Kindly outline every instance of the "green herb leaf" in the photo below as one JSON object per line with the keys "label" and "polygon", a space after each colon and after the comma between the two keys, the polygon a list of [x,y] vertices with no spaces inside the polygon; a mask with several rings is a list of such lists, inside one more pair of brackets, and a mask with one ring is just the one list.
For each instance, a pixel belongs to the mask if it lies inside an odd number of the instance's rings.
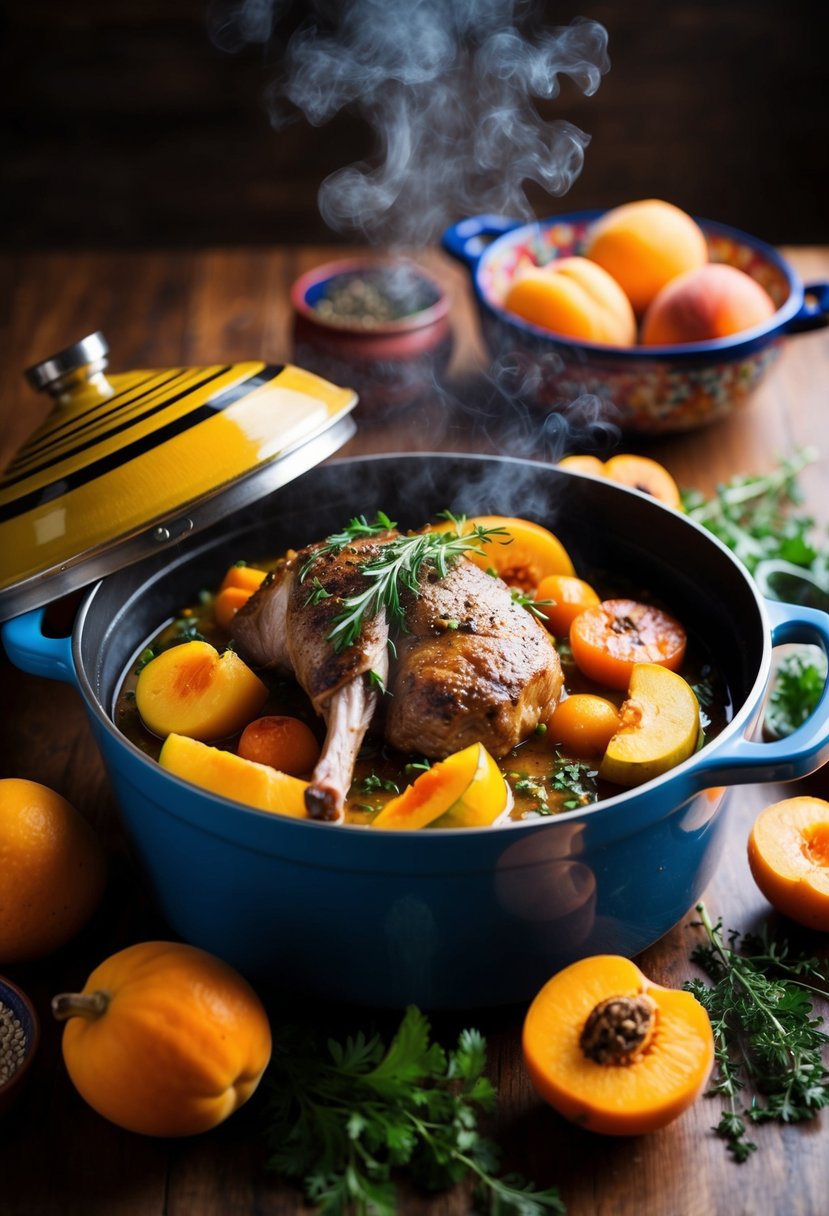
{"label": "green herb leaf", "polygon": [[798,473],[817,458],[815,449],[804,449],[797,452],[766,475],[739,475],[719,487],[709,500],[695,491],[683,491],[683,505],[688,517],[706,527],[734,552],[752,573],[761,573],[765,563],[783,562],[807,572],[829,591],[827,573],[829,550],[819,551],[812,542],[814,520],[808,516],[793,514],[791,510],[803,500],[797,481]]}
{"label": "green herb leaf", "polygon": [[[403,628],[404,616],[401,595],[405,590],[417,596],[424,568],[434,569],[440,579],[445,577],[451,565],[470,549],[479,552],[494,538],[509,535],[504,528],[487,528],[477,525],[467,534],[459,536],[449,532],[431,532],[395,537],[384,544],[381,553],[360,563],[360,569],[367,583],[364,590],[344,599],[342,610],[334,619],[328,637],[338,653],[359,640],[364,621],[385,609],[391,627]],[[342,534],[327,539],[326,546],[331,553],[340,551]],[[319,554],[320,550],[303,568],[300,577],[304,577]],[[378,512],[378,517],[390,524],[386,516]],[[370,529],[377,525],[364,525]],[[384,526],[379,531],[389,530]]]}
{"label": "green herb leaf", "polygon": [[809,718],[816,708],[825,684],[827,675],[827,659],[823,651],[815,646],[804,646],[785,655],[779,664],[773,679],[764,722],[769,733],[779,738],[789,735]]}
{"label": "green herb leaf", "polygon": [[[707,939],[693,950],[691,957],[714,983],[710,985],[696,979],[685,984],[709,1013],[715,1040],[715,1077],[709,1093],[723,1096],[728,1103],[715,1130],[737,1162],[745,1161],[757,1146],[746,1139],[747,1122],[760,1123],[770,1121],[794,1122],[811,1119],[829,1102],[829,1074],[823,1064],[822,1049],[829,1037],[819,1029],[823,1019],[812,1017],[811,992],[826,995],[826,980],[815,958],[790,955],[787,943],[771,942],[765,929],[759,936],[742,936],[732,930],[725,944],[721,919],[713,924],[703,903],[696,906]],[[741,1110],[743,1089],[752,1094],[749,1105]]]}
{"label": "green herb leaf", "polygon": [[511,588],[511,597],[514,603],[530,612],[534,616],[541,621],[545,622],[547,618],[542,609],[544,606],[553,606],[555,601],[548,599],[537,600],[531,593],[526,593],[517,588]]}
{"label": "green herb leaf", "polygon": [[455,1050],[448,1052],[432,1040],[429,1022],[420,1010],[410,1006],[388,1048],[377,1035],[358,1034],[341,1044],[330,1039],[325,1054],[309,1032],[295,1026],[276,1034],[269,1078],[268,1138],[273,1147],[268,1166],[285,1177],[300,1182],[317,1212],[331,1216],[393,1216],[397,1210],[396,1177],[405,1173],[415,1184],[430,1190],[445,1189],[469,1177],[475,1180],[477,1211],[487,1211],[493,1216],[542,1216],[546,1212],[566,1212],[555,1188],[540,1190],[515,1175],[497,1176],[499,1151],[478,1129],[479,1113],[493,1109],[496,1093],[485,1075],[486,1042],[477,1030],[462,1031]]}

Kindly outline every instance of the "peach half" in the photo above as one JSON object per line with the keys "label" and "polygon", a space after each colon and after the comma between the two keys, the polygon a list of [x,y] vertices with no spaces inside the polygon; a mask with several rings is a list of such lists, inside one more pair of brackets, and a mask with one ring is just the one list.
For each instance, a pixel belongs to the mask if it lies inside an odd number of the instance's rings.
{"label": "peach half", "polygon": [[777,910],[804,926],[825,932],[829,931],[829,801],[806,795],[780,801],[765,808],[756,819],[748,839],[748,858],[751,871],[759,889]]}
{"label": "peach half", "polygon": [[259,712],[267,698],[268,689],[234,651],[229,649],[221,654],[206,641],[193,640],[170,647],[154,658],[140,671],[135,691],[137,708],[143,722],[150,731],[163,738],[173,732],[203,741],[219,740],[237,733]]}

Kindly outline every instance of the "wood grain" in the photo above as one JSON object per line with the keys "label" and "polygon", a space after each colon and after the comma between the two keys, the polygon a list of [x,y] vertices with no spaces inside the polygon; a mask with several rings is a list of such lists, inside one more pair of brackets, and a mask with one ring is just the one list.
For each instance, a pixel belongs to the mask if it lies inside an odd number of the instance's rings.
{"label": "wood grain", "polygon": [[[51,959],[10,972],[35,1000],[44,1022],[43,1043],[31,1083],[11,1115],[0,1123],[0,1211],[6,1216],[299,1216],[308,1211],[295,1191],[266,1174],[259,1099],[213,1133],[183,1142],[157,1142],[125,1133],[101,1120],[75,1093],[61,1065],[58,1029],[49,1021],[48,1002],[54,992],[77,986],[105,955],[141,937],[165,936],[121,834],[111,793],[77,696],[71,688],[22,674],[1,657],[0,776],[27,776],[58,788],[99,828],[111,859],[112,875],[104,906],[76,941]],[[44,408],[22,382],[22,368],[99,326],[110,338],[113,370],[254,356],[280,360],[290,355],[289,286],[296,274],[337,252],[320,247],[136,254],[99,253],[30,255],[0,261],[0,285],[14,306],[0,316],[0,351],[7,371],[0,400],[0,439],[5,460],[42,415]],[[779,1216],[816,1216],[826,1210],[827,1118],[806,1126],[757,1129],[758,1152],[744,1167],[735,1166],[709,1130],[719,1115],[716,1102],[704,1099],[666,1130],[642,1139],[598,1139],[564,1122],[534,1097],[520,1063],[519,1034],[523,1008],[436,1018],[436,1028],[448,1041],[463,1024],[479,1024],[489,1038],[491,1071],[502,1095],[493,1130],[504,1149],[506,1165],[543,1184],[558,1184],[571,1216]],[[682,483],[707,490],[736,471],[766,470],[783,454],[810,442],[822,456],[803,476],[808,509],[827,524],[829,432],[824,386],[829,380],[829,330],[790,339],[782,358],[748,409],[713,428],[678,437],[622,442],[664,461]],[[423,259],[452,292],[456,346],[447,398],[409,417],[363,422],[348,452],[411,449],[501,450],[507,441],[529,455],[542,454],[532,423],[503,431],[496,416],[476,421],[475,407],[489,409],[480,341],[465,274],[432,250]],[[759,807],[793,791],[792,787],[746,786],[733,790],[727,807],[728,841],[706,899],[711,912],[744,932],[766,921],[805,949],[820,950],[824,942],[773,917],[751,880],[745,856],[746,833]],[[677,985],[694,973],[687,958],[697,936],[692,914],[637,961],[655,981]],[[465,1216],[471,1209],[467,1190],[431,1199],[405,1191],[400,1210],[412,1216]],[[789,249],[784,252],[807,279],[829,278],[829,249]],[[829,798],[827,769],[795,785],[798,790]],[[332,1033],[356,1015],[319,1007],[314,1012]]]}

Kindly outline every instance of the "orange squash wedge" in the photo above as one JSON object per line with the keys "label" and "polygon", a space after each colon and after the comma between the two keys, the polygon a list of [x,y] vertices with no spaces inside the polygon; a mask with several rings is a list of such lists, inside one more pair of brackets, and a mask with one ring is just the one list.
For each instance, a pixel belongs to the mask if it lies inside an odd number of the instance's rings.
{"label": "orange squash wedge", "polygon": [[423,773],[398,796],[388,802],[372,821],[372,828],[391,830],[415,830],[431,825],[438,827],[485,826],[492,823],[509,809],[511,792],[493,759],[481,744],[476,743],[435,764]]}
{"label": "orange squash wedge", "polygon": [[159,757],[159,765],[176,775],[215,794],[263,810],[295,818],[307,818],[304,798],[307,782],[266,765],[245,759],[230,752],[210,746],[181,735],[170,734],[162,747]]}

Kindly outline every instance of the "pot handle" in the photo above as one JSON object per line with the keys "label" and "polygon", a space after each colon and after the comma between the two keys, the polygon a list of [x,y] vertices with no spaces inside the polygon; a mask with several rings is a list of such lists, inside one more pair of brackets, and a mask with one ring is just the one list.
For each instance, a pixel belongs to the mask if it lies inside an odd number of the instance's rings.
{"label": "pot handle", "polygon": [[798,312],[785,326],[785,332],[794,334],[826,327],[829,323],[829,282],[819,282],[804,285],[804,300]]}
{"label": "pot handle", "polygon": [[[738,783],[787,781],[802,777],[812,772],[829,758],[829,679],[827,679],[818,704],[810,717],[788,737],[771,742],[753,742],[739,735],[722,746],[714,749],[710,760],[700,764],[695,774],[704,778],[703,786]],[[794,642],[817,643],[829,655],[829,614],[816,609],[774,601],[767,601],[766,606],[772,628],[772,645]]]}
{"label": "pot handle", "polygon": [[462,263],[474,274],[478,263],[488,244],[487,238],[494,238],[505,234],[521,226],[524,221],[492,215],[481,215],[462,220],[445,230],[440,240],[445,251]]}
{"label": "pot handle", "polygon": [[46,636],[42,629],[46,608],[39,608],[5,622],[0,629],[3,645],[10,660],[20,669],[31,674],[78,685],[72,651],[72,640],[70,636],[57,638]]}

